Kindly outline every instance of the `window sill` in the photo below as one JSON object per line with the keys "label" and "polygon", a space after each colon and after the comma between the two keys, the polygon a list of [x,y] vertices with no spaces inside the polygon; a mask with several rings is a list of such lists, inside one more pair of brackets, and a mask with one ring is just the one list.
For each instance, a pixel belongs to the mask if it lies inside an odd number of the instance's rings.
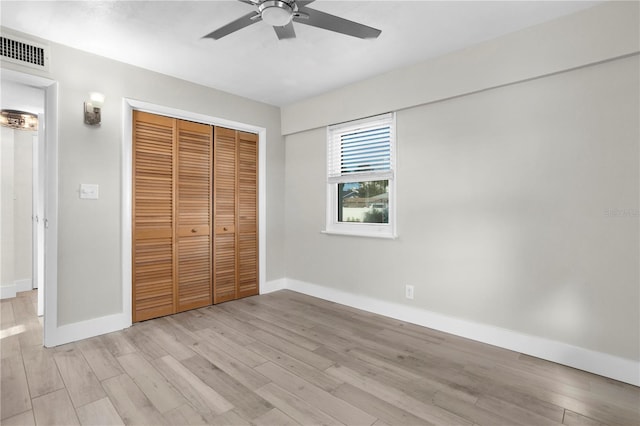
{"label": "window sill", "polygon": [[347,236],[356,237],[373,238],[386,239],[394,240],[398,238],[398,236],[394,234],[380,233],[352,232],[344,231],[329,230],[325,230],[320,233],[328,235]]}

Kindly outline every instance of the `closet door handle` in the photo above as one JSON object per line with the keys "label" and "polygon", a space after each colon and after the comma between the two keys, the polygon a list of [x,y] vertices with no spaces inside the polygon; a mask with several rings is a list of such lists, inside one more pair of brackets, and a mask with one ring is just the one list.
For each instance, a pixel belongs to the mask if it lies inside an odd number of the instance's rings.
{"label": "closet door handle", "polygon": [[225,227],[224,226],[223,231],[228,231],[228,229],[229,228]]}
{"label": "closet door handle", "polygon": [[194,228],[190,231],[193,233],[197,233],[197,229],[195,228]]}

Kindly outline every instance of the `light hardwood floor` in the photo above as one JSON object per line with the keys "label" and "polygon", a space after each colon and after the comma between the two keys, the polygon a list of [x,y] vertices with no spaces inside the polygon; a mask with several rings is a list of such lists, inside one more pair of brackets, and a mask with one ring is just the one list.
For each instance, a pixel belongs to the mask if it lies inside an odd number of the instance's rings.
{"label": "light hardwood floor", "polygon": [[640,424],[640,388],[498,348],[291,292],[280,291],[136,324],[129,329],[51,349],[42,348],[42,327],[35,315],[35,292],[20,293],[17,298],[1,300],[1,416],[3,425],[109,425],[113,424],[230,425],[419,425],[423,424],[488,425],[564,425]]}

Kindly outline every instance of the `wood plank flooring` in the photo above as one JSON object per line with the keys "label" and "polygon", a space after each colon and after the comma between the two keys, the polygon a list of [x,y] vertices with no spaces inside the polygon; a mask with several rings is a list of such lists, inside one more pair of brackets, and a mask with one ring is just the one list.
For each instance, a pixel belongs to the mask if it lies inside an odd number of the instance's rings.
{"label": "wood plank flooring", "polygon": [[41,347],[42,327],[35,314],[36,292],[26,292],[1,301],[1,424],[6,425],[206,425],[471,425],[640,425],[640,388],[542,360],[292,292],[280,291],[139,323],[126,330],[50,349]]}

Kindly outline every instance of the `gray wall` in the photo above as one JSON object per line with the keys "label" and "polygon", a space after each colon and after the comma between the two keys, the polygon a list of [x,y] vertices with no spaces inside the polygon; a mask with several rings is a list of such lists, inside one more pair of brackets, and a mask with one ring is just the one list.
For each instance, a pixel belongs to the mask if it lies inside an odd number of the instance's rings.
{"label": "gray wall", "polygon": [[[283,208],[284,146],[280,128],[280,112],[278,108],[111,60],[57,44],[51,44],[50,78],[59,82],[59,224],[58,263],[58,326],[122,312],[121,251],[121,182],[122,164],[121,153],[123,97],[146,102],[267,128],[267,180],[266,271],[267,281],[282,278],[284,273],[283,246]],[[83,103],[94,90],[106,96],[100,128],[83,124]],[[79,187],[81,183],[99,184],[100,200],[79,200]]]}
{"label": "gray wall", "polygon": [[637,53],[640,47],[640,31],[638,21],[640,14],[640,2],[608,1],[601,5],[537,25],[411,66],[391,71],[282,108],[282,131],[286,135],[318,127],[424,104],[481,90],[567,70],[608,59]]}
{"label": "gray wall", "polygon": [[[640,359],[639,274],[639,184],[638,77],[640,70],[637,56],[508,87],[401,111],[397,115],[398,147],[398,237],[397,241],[322,235],[325,217],[325,156],[326,134],[323,128],[287,137],[286,200],[286,237],[287,277],[393,302],[408,304],[443,314],[526,333],[632,359]],[[404,300],[404,284],[415,285],[415,301]],[[633,215],[624,217],[608,216],[609,209],[628,209]]]}
{"label": "gray wall", "polygon": [[[588,44],[601,35],[588,26],[600,15],[600,23],[620,35],[633,56],[607,60],[621,53],[619,43],[609,52],[600,44],[601,56],[587,55],[586,63],[599,57],[607,61],[513,83],[497,58],[511,61],[510,51],[495,48],[509,43],[498,39],[477,48],[495,54],[482,56],[473,48],[455,55],[467,71],[451,70],[462,78],[488,63],[499,73],[493,88],[477,85],[473,93],[434,102],[398,108],[398,240],[388,240],[327,235],[319,233],[324,229],[326,182],[325,160],[326,130],[313,124],[337,122],[391,110],[401,97],[415,99],[415,94],[393,92],[393,85],[381,91],[390,97],[381,96],[378,82],[398,80],[395,87],[413,86],[416,93],[431,94],[430,89],[439,85],[458,87],[463,83],[449,82],[445,68],[440,69],[440,80],[423,79],[405,69],[288,107],[283,112],[283,127],[296,132],[286,136],[286,274],[288,278],[550,339],[628,359],[640,360],[639,215],[640,67],[638,59],[637,19],[630,29],[622,24],[625,15],[638,12],[638,6],[614,4],[556,23],[555,34],[572,24],[585,33],[569,34],[569,46],[556,38],[553,43],[561,48],[582,50],[576,39]],[[308,131],[289,119],[300,113],[311,114]],[[539,31],[527,30],[527,37],[547,41],[549,26],[542,26]],[[404,285],[415,285],[415,301],[404,299]],[[550,47],[547,65],[557,65],[560,55]],[[480,61],[477,67],[467,67],[475,60]],[[429,63],[416,68],[431,69]]]}

